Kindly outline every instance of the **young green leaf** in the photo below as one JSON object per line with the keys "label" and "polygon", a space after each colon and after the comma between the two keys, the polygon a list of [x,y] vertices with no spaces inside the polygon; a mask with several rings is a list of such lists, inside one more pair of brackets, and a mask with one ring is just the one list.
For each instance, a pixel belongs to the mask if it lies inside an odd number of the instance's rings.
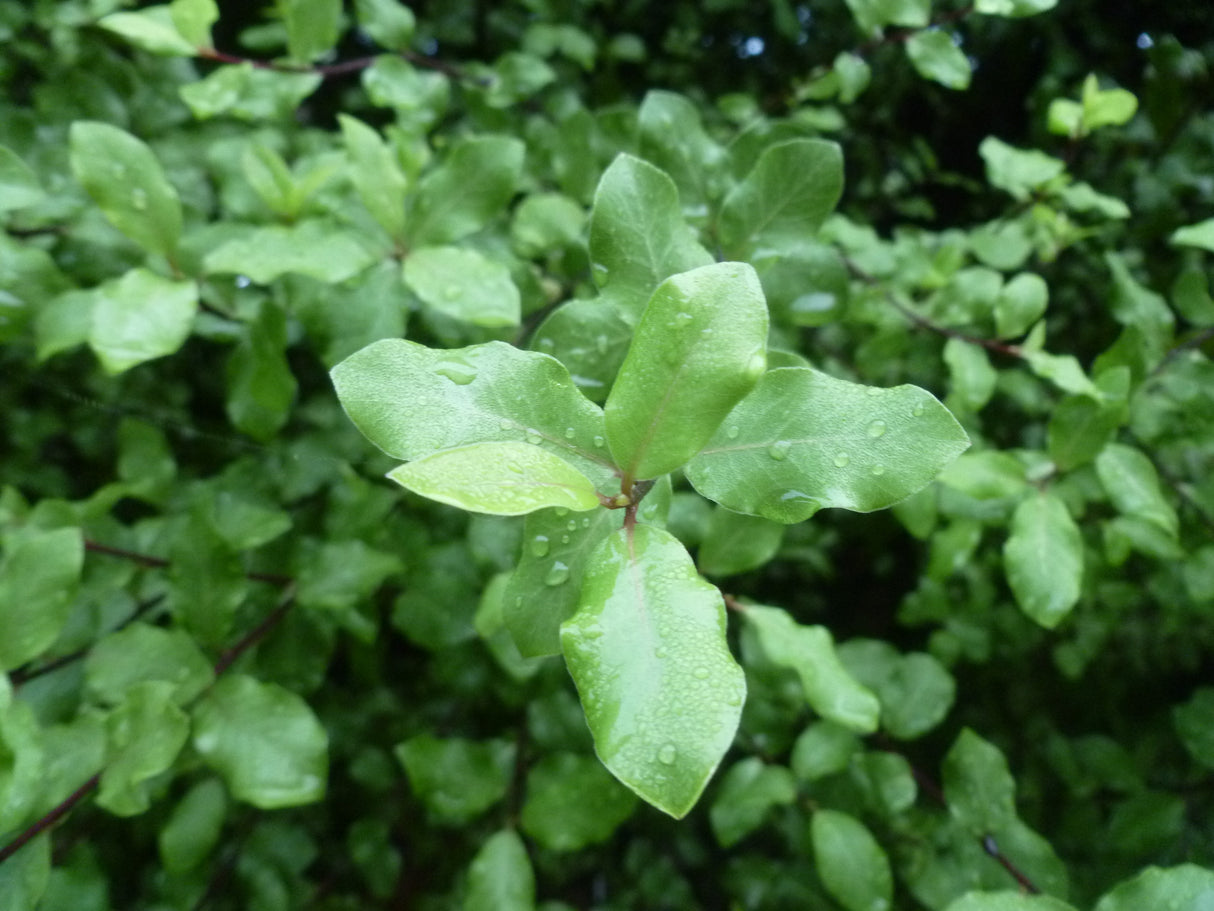
{"label": "young green leaf", "polygon": [[584,576],[578,612],[561,626],[562,649],[582,702],[600,759],[619,780],[653,805],[678,819],[690,811],[733,739],[745,694],[745,678],[726,645],[724,608],[719,591],[698,576],[690,557],[677,539],[660,529],[640,525],[622,529],[605,539],[591,557]]}
{"label": "young green leaf", "polygon": [[169,7],[162,5],[148,8],[139,12],[115,12],[105,16],[96,23],[99,27],[123,38],[134,46],[150,53],[165,56],[191,57],[197,53],[198,46],[182,34],[179,26],[175,23]]}
{"label": "young green leaf", "polygon": [[703,447],[726,414],[753,386],[764,370],[768,317],[761,287],[752,266],[736,263],[718,263],[677,275],[663,282],[650,299],[605,407],[607,439],[618,465],[633,479],[653,478],[677,469]]}
{"label": "young green leaf", "polygon": [[182,210],[177,191],[167,180],[158,160],[150,148],[135,136],[109,124],[90,121],[77,121],[71,125],[69,137],[71,167],[75,176],[112,224],[147,251],[171,258],[175,253],[182,227]]}
{"label": "young green leaf", "polygon": [[143,268],[129,270],[123,277],[102,286],[92,311],[92,324],[88,341],[108,373],[117,374],[146,361],[172,354],[179,350],[189,336],[198,307],[198,287],[194,282],[169,280]]}
{"label": "young green leaf", "polygon": [[356,0],[355,9],[360,28],[382,47],[392,51],[407,51],[413,36],[416,24],[415,16],[410,9],[394,0]]}
{"label": "young green leaf", "polygon": [[871,733],[877,729],[880,707],[877,697],[853,678],[839,661],[830,632],[823,626],[803,626],[796,623],[788,613],[777,608],[749,604],[744,613],[745,619],[755,630],[764,653],[775,664],[795,672],[799,678],[808,703],[819,715],[860,733]]}
{"label": "young green leaf", "polygon": [[[349,115],[338,114],[339,120],[346,148],[351,160],[348,173],[360,198],[372,216],[394,241],[403,242],[405,235],[405,199],[407,180],[391,148],[374,128]],[[406,7],[395,7],[408,14]]]}
{"label": "young green leaf", "polygon": [[999,749],[968,728],[964,728],[945,757],[942,772],[944,791],[950,813],[970,832],[979,837],[1002,829],[1016,819],[1015,797],[1015,783],[1009,771],[1006,759]]}
{"label": "young green leaf", "polygon": [[393,469],[387,476],[414,493],[473,512],[501,515],[521,515],[546,507],[561,507],[577,511],[589,510],[599,505],[593,482],[563,459],[535,445],[519,442],[491,442],[475,444],[437,452]]}
{"label": "young green leaf", "polygon": [[278,5],[287,33],[287,41],[290,57],[297,62],[307,63],[329,52],[336,43],[340,33],[341,0],[281,0]]}
{"label": "young green leaf", "polygon": [[1148,867],[1135,876],[1120,883],[1102,896],[1095,906],[1094,911],[1144,911],[1148,909],[1190,909],[1198,911],[1208,905],[1214,892],[1214,871],[1191,863],[1185,863],[1168,868]]}
{"label": "young green leaf", "polygon": [[925,30],[911,34],[905,44],[907,55],[918,73],[925,78],[933,80],[950,89],[961,90],[968,88],[972,75],[969,60],[950,34],[943,30]]}
{"label": "young green leaf", "polygon": [[268,284],[289,273],[304,275],[320,281],[335,284],[354,277],[376,261],[379,255],[367,241],[366,237],[327,219],[307,219],[290,226],[271,226],[239,229],[231,239],[212,248],[205,256],[204,267],[208,272],[243,275],[257,284]]}
{"label": "young green leaf", "polygon": [[814,812],[811,823],[811,834],[817,871],[828,891],[849,911],[883,911],[891,907],[893,892],[893,877],[886,853],[862,822],[847,813],[823,809]]}
{"label": "young green leaf", "polygon": [[172,21],[177,30],[185,39],[198,48],[212,48],[211,27],[219,18],[219,10],[215,0],[172,0],[168,7]]}
{"label": "young green leaf", "polygon": [[190,726],[188,717],[175,703],[175,685],[167,681],[150,680],[133,684],[120,704],[106,719],[107,743],[107,764],[101,776],[97,800],[99,805],[118,816],[133,816],[148,810],[151,798],[149,781],[169,768],[188,739]]}
{"label": "young green leaf", "polygon": [[709,576],[726,576],[745,572],[765,565],[776,555],[786,530],[781,524],[759,517],[741,514],[719,507],[714,510],[697,554],[697,565],[702,573]]}
{"label": "young green leaf", "polygon": [[282,308],[266,302],[259,307],[256,317],[250,321],[228,360],[225,371],[228,389],[226,411],[234,426],[255,439],[264,442],[274,437],[286,423],[297,389],[297,383],[286,358],[287,336],[287,316]]}
{"label": "young green leaf", "polygon": [[838,202],[843,188],[843,169],[841,148],[835,143],[816,139],[798,139],[766,147],[744,180],[731,191],[722,204],[718,225],[720,241],[727,254],[739,258],[758,249],[789,249],[811,238]]}
{"label": "young green leaf", "polygon": [[159,681],[174,684],[171,693],[176,704],[182,705],[197,697],[213,682],[214,676],[210,662],[187,633],[179,628],[168,629],[143,623],[134,623],[99,640],[85,659],[85,688],[90,698],[103,704],[115,705],[121,702],[129,689],[142,682]]}
{"label": "young green leaf", "polygon": [[1010,534],[1004,546],[1003,555],[1006,576],[1018,603],[1027,615],[1042,626],[1053,629],[1070,611],[1080,598],[1083,570],[1083,550],[1080,532],[1062,500],[1050,493],[1041,493],[1024,500],[1013,515]]}
{"label": "young green leaf", "polygon": [[698,492],[728,508],[789,524],[805,520],[822,507],[837,507],[863,512],[889,507],[927,485],[941,469],[969,447],[968,437],[950,413],[927,391],[907,385],[884,389],[845,382],[808,368],[778,368],[765,374],[751,393],[726,417],[704,449],[687,464],[686,475]]}
{"label": "young green leaf", "polygon": [[222,775],[232,796],[262,809],[289,807],[318,801],[324,796],[328,769],[328,735],[308,704],[299,696],[278,685],[260,681],[245,675],[233,674],[221,679],[194,710],[193,744],[203,761]]}
{"label": "young green leaf", "polygon": [[796,796],[796,781],[787,767],[766,764],[760,757],[748,757],[733,765],[723,776],[710,812],[710,822],[718,844],[725,848],[731,847],[762,825],[771,809],[776,806],[792,804]]}
{"label": "young green leaf", "polygon": [[443,450],[474,443],[527,441],[561,457],[601,486],[613,479],[614,472],[604,449],[605,432],[602,411],[578,392],[565,368],[553,358],[498,342],[440,351],[403,339],[384,339],[356,352],[330,371],[339,399],[354,424],[377,446],[398,459],[413,460]]}
{"label": "young green leaf", "polygon": [[622,153],[604,173],[596,190],[589,228],[589,249],[594,280],[604,294],[634,320],[638,318],[657,286],[669,276],[712,263],[714,259],[698,242],[684,221],[675,184],[669,176],[649,163]]}
{"label": "young green leaf", "polygon": [[644,159],[659,167],[674,180],[684,206],[706,207],[715,197],[713,182],[724,156],[721,147],[705,132],[699,108],[687,97],[670,91],[650,90],[646,95],[637,113],[640,152]]}
{"label": "young green leaf", "polygon": [[553,311],[538,327],[532,339],[531,348],[555,357],[568,368],[574,381],[585,396],[596,402],[604,401],[626,355],[633,333],[633,326],[614,302],[601,298],[593,299],[575,299],[566,302]]}
{"label": "young green leaf", "polygon": [[463,904],[463,911],[534,911],[536,886],[534,872],[522,840],[513,829],[503,829],[492,835],[478,851],[469,868],[468,875],[468,891]]}
{"label": "young green leaf", "polygon": [[1110,442],[1095,460],[1096,470],[1101,482],[1117,510],[1126,516],[1139,518],[1156,525],[1173,539],[1178,533],[1179,521],[1175,509],[1164,496],[1160,488],[1158,474],[1151,460],[1142,452],[1132,447]]}
{"label": "young green leaf", "polygon": [[525,146],[518,138],[497,136],[481,136],[460,142],[441,165],[420,181],[407,222],[407,232],[412,246],[437,245],[450,243],[478,230],[501,211],[514,193],[522,170]]}

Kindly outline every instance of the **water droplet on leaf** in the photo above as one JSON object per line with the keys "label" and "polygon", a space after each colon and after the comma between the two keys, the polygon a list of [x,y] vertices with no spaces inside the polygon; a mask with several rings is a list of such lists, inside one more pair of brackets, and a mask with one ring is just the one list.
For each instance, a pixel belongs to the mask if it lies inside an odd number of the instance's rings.
{"label": "water droplet on leaf", "polygon": [[442,360],[435,368],[434,372],[458,385],[467,385],[476,379],[477,373],[475,367],[463,361],[455,359]]}
{"label": "water droplet on leaf", "polygon": [[867,433],[870,438],[879,438],[886,432],[886,423],[881,420],[873,420],[868,426]]}
{"label": "water droplet on leaf", "polygon": [[727,429],[727,437],[732,440],[737,438],[740,432],[739,428],[735,424]]}
{"label": "water droplet on leaf", "polygon": [[565,438],[570,440],[573,439],[576,434],[575,428],[571,427],[567,427],[564,432]]}
{"label": "water droplet on leaf", "polygon": [[541,435],[536,429],[528,428],[525,433],[527,442],[533,444],[539,444],[542,439]]}
{"label": "water droplet on leaf", "polygon": [[606,443],[603,437],[597,434],[593,439],[593,443],[595,447],[601,448]]}
{"label": "water droplet on leaf", "polygon": [[694,677],[701,680],[705,679],[709,676],[709,672],[707,668],[701,666],[694,669],[693,674]]}
{"label": "water droplet on leaf", "polygon": [[912,416],[917,417],[922,416],[924,412],[925,408],[924,404],[921,402],[916,403],[911,412]]}
{"label": "water droplet on leaf", "polygon": [[135,188],[132,192],[131,198],[132,204],[136,210],[143,211],[147,209],[148,201],[146,191],[141,188]]}
{"label": "water droplet on leaf", "polygon": [[791,447],[791,442],[786,440],[778,440],[769,447],[768,452],[769,457],[777,461],[782,461],[786,458]]}
{"label": "water droplet on leaf", "polygon": [[569,579],[570,573],[568,566],[563,562],[559,561],[555,561],[544,579],[545,584],[552,586],[557,586],[563,584]]}
{"label": "water droplet on leaf", "polygon": [[549,540],[547,536],[541,535],[537,535],[530,543],[529,548],[531,553],[536,557],[545,557],[549,551]]}
{"label": "water droplet on leaf", "polygon": [[747,379],[751,381],[755,381],[765,372],[767,364],[765,353],[759,352],[752,356],[748,362],[745,373]]}
{"label": "water droplet on leaf", "polygon": [[847,466],[850,462],[850,455],[844,452],[840,452],[835,455],[833,459],[833,464],[837,467],[842,468]]}
{"label": "water droplet on leaf", "polygon": [[677,749],[674,744],[668,743],[660,748],[657,755],[658,760],[665,765],[670,765],[674,763],[677,757]]}
{"label": "water droplet on leaf", "polygon": [[870,470],[871,474],[878,477],[884,474],[886,470],[883,465],[878,464],[873,466]]}

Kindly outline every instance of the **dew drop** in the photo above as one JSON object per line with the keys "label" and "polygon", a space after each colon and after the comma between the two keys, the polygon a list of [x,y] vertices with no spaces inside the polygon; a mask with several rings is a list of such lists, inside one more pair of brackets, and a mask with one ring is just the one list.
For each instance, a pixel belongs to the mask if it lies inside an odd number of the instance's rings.
{"label": "dew drop", "polygon": [[589,529],[591,522],[590,518],[586,517],[581,520],[581,527],[584,529]]}
{"label": "dew drop", "polygon": [[576,434],[575,428],[571,427],[567,427],[564,431],[564,437],[569,440],[573,439]]}
{"label": "dew drop", "polygon": [[138,187],[132,190],[131,198],[132,204],[136,210],[142,211],[146,210],[148,203],[147,194],[145,190]]}
{"label": "dew drop", "polygon": [[508,419],[502,419],[499,423],[499,427],[503,430],[511,430],[515,427],[514,422]]}
{"label": "dew drop", "polygon": [[463,361],[455,359],[447,359],[440,362],[434,369],[435,373],[458,385],[467,385],[476,379],[477,373],[475,367]]}
{"label": "dew drop", "polygon": [[772,444],[768,449],[768,454],[771,459],[778,461],[782,461],[786,458],[791,447],[791,442],[786,440],[779,440]]}
{"label": "dew drop", "polygon": [[758,352],[752,356],[748,362],[745,372],[746,378],[751,381],[757,380],[765,371],[767,366],[766,355],[762,352]]}
{"label": "dew drop", "polygon": [[570,535],[564,533],[561,537],[561,543],[565,545],[569,544],[571,540]]}
{"label": "dew drop", "polygon": [[529,544],[529,551],[536,557],[542,558],[548,554],[550,545],[548,537],[543,535],[538,535],[533,538]]}
{"label": "dew drop", "polygon": [[870,438],[879,438],[886,432],[886,423],[881,420],[874,420],[867,426],[867,433]]}
{"label": "dew drop", "polygon": [[569,514],[569,510],[564,507],[554,507],[554,515],[558,518],[563,518]]}
{"label": "dew drop", "polygon": [[558,586],[568,581],[570,574],[568,566],[563,562],[559,561],[555,561],[544,579],[545,584],[551,586]]}
{"label": "dew drop", "polygon": [[604,446],[605,442],[604,438],[600,435],[596,435],[593,439],[593,443],[595,447],[600,448]]}
{"label": "dew drop", "polygon": [[866,390],[867,395],[873,397],[882,395],[885,390],[879,387],[868,387]]}
{"label": "dew drop", "polygon": [[555,341],[547,336],[538,340],[538,348],[545,352],[551,352],[555,347]]}
{"label": "dew drop", "polygon": [[668,650],[664,647],[658,647],[655,651],[655,657],[662,659],[666,658],[668,655]]}
{"label": "dew drop", "polygon": [[922,416],[924,412],[925,408],[924,404],[921,402],[916,403],[911,412],[912,416],[917,417]]}
{"label": "dew drop", "polygon": [[565,527],[571,532],[577,529],[579,524],[577,519],[570,519]]}
{"label": "dew drop", "polygon": [[658,760],[665,765],[670,765],[674,763],[677,757],[677,749],[673,743],[667,743],[660,748],[657,755]]}
{"label": "dew drop", "polygon": [[709,678],[709,672],[707,668],[701,666],[694,669],[693,674],[694,677],[701,680]]}
{"label": "dew drop", "polygon": [[873,466],[870,470],[871,474],[878,477],[884,474],[886,470],[883,465],[878,464]]}
{"label": "dew drop", "polygon": [[605,355],[607,353],[609,346],[609,340],[605,334],[601,334],[596,337],[595,342],[596,348],[601,355]]}
{"label": "dew drop", "polygon": [[848,453],[844,452],[838,452],[833,459],[833,464],[837,467],[842,468],[847,466],[850,462],[850,457]]}
{"label": "dew drop", "polygon": [[527,442],[534,444],[539,444],[542,439],[541,435],[536,429],[528,428],[525,432]]}
{"label": "dew drop", "polygon": [[739,437],[740,430],[735,424],[727,429],[727,437],[732,440],[737,439],[738,435]]}

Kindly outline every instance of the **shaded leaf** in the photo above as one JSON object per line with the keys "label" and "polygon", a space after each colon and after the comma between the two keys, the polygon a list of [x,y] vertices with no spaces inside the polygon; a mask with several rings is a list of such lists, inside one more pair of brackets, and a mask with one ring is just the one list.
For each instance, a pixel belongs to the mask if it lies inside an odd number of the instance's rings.
{"label": "shaded leaf", "polygon": [[463,911],[531,911],[535,906],[535,876],[523,842],[516,832],[510,829],[495,832],[478,851],[468,869],[468,890],[463,903]]}
{"label": "shaded leaf", "polygon": [[465,140],[454,146],[444,162],[420,181],[407,219],[407,231],[412,246],[448,244],[478,230],[501,211],[514,193],[522,168],[525,146],[518,138],[497,136],[481,136]]}
{"label": "shaded leaf", "polygon": [[41,654],[55,642],[68,618],[83,566],[84,552],[82,535],[78,528],[60,528],[48,531],[32,531],[8,538],[0,566],[0,628],[5,632],[0,638],[0,671],[7,671],[22,665]]}
{"label": "shaded leaf", "polygon": [[1079,600],[1083,571],[1083,549],[1079,530],[1063,502],[1051,493],[1042,493],[1028,497],[1015,511],[1010,526],[1010,534],[1003,548],[1004,567],[1010,585],[1018,603],[1028,616],[1043,626],[1053,629],[1070,611]]}
{"label": "shaded leaf", "polygon": [[892,872],[884,850],[861,822],[849,814],[823,808],[814,813],[811,822],[811,834],[817,870],[827,889],[848,911],[883,911],[891,907],[893,892]]}
{"label": "shaded leaf", "polygon": [[436,817],[448,824],[462,824],[478,816],[502,799],[506,794],[515,759],[513,744],[500,740],[475,741],[461,738],[440,739],[423,733],[395,746],[395,754],[407,772],[412,790]]}
{"label": "shaded leaf", "polygon": [[607,840],[623,822],[633,814],[637,803],[635,796],[611,777],[600,762],[592,757],[556,751],[545,756],[527,773],[526,799],[519,820],[523,831],[545,848],[559,852],[572,852]]}
{"label": "shaded leaf", "polygon": [[759,757],[748,757],[735,764],[723,775],[710,811],[710,822],[717,841],[724,849],[733,846],[761,825],[773,807],[792,803],[796,796],[796,784],[791,772],[785,767],[765,764]]}
{"label": "shaded leaf", "polygon": [[176,685],[166,681],[151,680],[136,683],[126,692],[122,701],[106,718],[107,760],[101,776],[97,803],[118,816],[132,816],[146,811],[150,805],[149,781],[169,769],[188,739],[190,728],[189,718],[176,704]]}

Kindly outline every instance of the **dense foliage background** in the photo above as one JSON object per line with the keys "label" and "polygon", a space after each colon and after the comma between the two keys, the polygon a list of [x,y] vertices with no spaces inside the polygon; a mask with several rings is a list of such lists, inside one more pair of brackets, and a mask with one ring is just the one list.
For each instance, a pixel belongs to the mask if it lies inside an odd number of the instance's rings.
{"label": "dense foliage background", "polygon": [[[185,0],[140,10],[120,0],[38,0],[0,5],[0,554],[0,909],[691,908],[1208,909],[1214,900],[1214,303],[1208,292],[1214,241],[1214,24],[1206,4],[1030,0],[805,2],[447,2],[292,0],[255,4]],[[533,540],[522,518],[472,515],[405,493],[382,478],[395,463],[363,438],[341,407],[328,370],[372,341],[403,337],[439,349],[499,340],[556,356],[591,400],[603,402],[638,319],[591,263],[606,225],[753,265],[770,308],[769,368],[803,365],[866,386],[918,385],[940,397],[973,443],[934,483],[884,512],[826,509],[794,525],[725,511],[675,475],[664,520],[729,603],[729,641],[749,690],[736,740],[694,810],[677,822],[641,801],[603,770],[562,658],[520,656],[504,604]],[[842,148],[842,198],[820,228],[739,235],[725,216],[767,152],[810,138]],[[621,152],[651,163],[672,178],[679,204],[641,207],[634,224],[611,221],[595,190]],[[877,729],[830,706],[861,691],[881,707]],[[754,197],[774,211],[798,174]]]}

